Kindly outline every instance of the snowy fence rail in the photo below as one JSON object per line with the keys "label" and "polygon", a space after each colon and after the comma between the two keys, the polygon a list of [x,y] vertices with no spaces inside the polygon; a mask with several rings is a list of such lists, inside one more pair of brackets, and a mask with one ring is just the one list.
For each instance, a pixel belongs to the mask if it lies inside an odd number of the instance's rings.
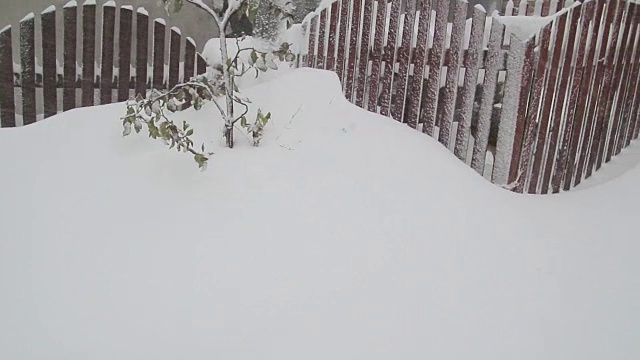
{"label": "snowy fence rail", "polygon": [[535,25],[531,35],[518,37],[508,17],[490,18],[482,8],[474,7],[471,19],[466,19],[467,2],[457,1],[452,15],[448,0],[410,1],[402,12],[399,0],[337,0],[307,19],[308,48],[304,61],[307,66],[335,71],[342,82],[347,99],[359,106],[391,117],[436,138],[459,158],[492,182],[517,192],[538,193],[558,192],[572,188],[638,137],[640,97],[639,87],[640,57],[639,4],[622,0],[589,0],[562,10],[546,18],[535,17],[514,19],[523,28],[532,28],[521,22],[529,20]]}
{"label": "snowy fence rail", "polygon": [[[0,31],[0,127],[11,127],[30,124],[39,119],[79,107],[90,106],[126,100],[137,94],[145,95],[149,88],[165,89],[206,70],[205,59],[196,52],[196,46],[192,39],[183,37],[178,28],[168,29],[163,19],[149,20],[148,13],[141,7],[134,12],[133,6],[116,6],[113,1],[106,2],[98,12],[98,7],[94,1],[89,0],[79,7],[75,1],[71,1],[60,10],[52,6],[42,12],[39,19],[32,14],[21,20],[17,29],[8,26]],[[56,33],[64,33],[62,44],[56,41]],[[97,26],[99,19],[101,27]]]}
{"label": "snowy fence rail", "polygon": [[510,0],[504,3],[504,7],[500,11],[501,14],[507,16],[545,16],[552,15],[563,9],[571,6],[574,2],[570,0]]}

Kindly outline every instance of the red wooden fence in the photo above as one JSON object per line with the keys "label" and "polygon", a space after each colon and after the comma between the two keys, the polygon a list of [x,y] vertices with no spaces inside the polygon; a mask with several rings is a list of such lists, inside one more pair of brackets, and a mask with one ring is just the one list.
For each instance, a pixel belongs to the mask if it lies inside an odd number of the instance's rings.
{"label": "red wooden fence", "polygon": [[[177,28],[168,29],[162,19],[149,20],[147,12],[141,7],[136,12],[132,6],[117,7],[112,1],[104,3],[99,17],[96,2],[88,1],[79,6],[73,0],[61,9],[51,7],[41,13],[39,21],[31,14],[20,21],[18,29],[14,29],[10,26],[0,30],[0,127],[9,127],[30,124],[40,119],[81,106],[89,106],[126,100],[138,93],[145,95],[150,87],[164,89],[192,76],[206,72],[205,60],[198,52],[192,39],[183,37]],[[63,44],[56,44],[56,33],[64,33]],[[18,48],[13,40],[16,36],[20,37]],[[169,40],[169,47],[165,49],[165,39]],[[80,26],[80,39],[75,35]],[[37,51],[42,54],[40,58],[36,58]],[[62,16],[56,16],[60,10]],[[56,54],[62,54],[59,60]]]}
{"label": "red wooden fence", "polygon": [[562,1],[515,4],[510,1],[505,10],[513,16],[517,5],[521,14],[555,14],[544,27],[527,39],[520,39],[496,19],[487,16],[481,8],[473,8],[471,19],[466,19],[467,3],[459,0],[449,15],[449,0],[410,1],[402,13],[399,0],[337,0],[305,23],[309,37],[306,66],[336,71],[343,84],[346,97],[357,105],[391,117],[436,138],[459,158],[493,182],[517,192],[544,193],[567,190],[578,184],[638,137],[640,97],[639,83],[640,57],[639,5],[622,0],[590,0],[570,7]]}

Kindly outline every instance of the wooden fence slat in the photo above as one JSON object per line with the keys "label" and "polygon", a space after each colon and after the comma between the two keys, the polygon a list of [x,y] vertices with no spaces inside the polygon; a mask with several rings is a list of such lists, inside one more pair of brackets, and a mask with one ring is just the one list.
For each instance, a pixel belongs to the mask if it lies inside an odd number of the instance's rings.
{"label": "wooden fence slat", "polygon": [[[625,20],[623,33],[619,43],[619,48],[614,65],[615,66],[612,85],[613,89],[609,95],[609,106],[605,118],[610,119],[611,125],[608,130],[606,138],[607,143],[603,145],[604,162],[610,161],[616,148],[616,143],[621,125],[622,125],[620,109],[621,105],[620,100],[624,97],[623,90],[623,84],[628,77],[629,66],[627,66],[630,59],[631,51],[629,43],[630,38],[634,35],[630,30],[635,15],[628,6],[623,16]],[[627,77],[623,77],[624,73]]]}
{"label": "wooden fence slat", "polygon": [[[610,85],[610,73],[609,66],[611,62],[609,55],[611,48],[609,41],[603,41],[600,50],[600,54],[598,58],[601,62],[604,59],[603,65],[598,67],[594,83],[598,85],[594,88],[593,99],[597,99],[597,105],[595,100],[591,102],[595,103],[589,108],[594,108],[591,113],[594,120],[593,136],[589,150],[589,156],[585,173],[585,179],[591,176],[597,161],[600,144],[600,137],[602,132],[602,128],[604,120],[604,107],[606,107],[606,100],[604,100],[602,95],[605,87],[608,89]],[[607,1],[607,8],[605,22],[606,26],[603,27],[602,35],[601,39],[609,39],[610,32],[612,23],[616,17],[617,11],[618,0]]]}
{"label": "wooden fence slat", "polygon": [[576,118],[584,118],[585,126],[582,142],[580,146],[580,153],[576,168],[574,182],[575,187],[581,182],[588,157],[589,144],[592,138],[592,130],[594,126],[594,119],[592,106],[595,106],[596,101],[590,101],[599,84],[595,80],[595,73],[600,62],[596,60],[601,58],[605,55],[599,53],[599,49],[596,35],[600,33],[602,20],[605,9],[606,1],[598,1],[596,11],[593,20],[593,27],[591,41],[586,59],[586,71],[583,77],[583,83],[581,89],[580,101],[576,107]]}
{"label": "wooden fence slat", "polygon": [[20,33],[21,75],[23,121],[23,125],[31,124],[36,122],[36,100],[35,77],[35,19],[32,13],[20,21]]}
{"label": "wooden fence slat", "polygon": [[64,6],[63,10],[64,26],[64,44],[63,65],[64,69],[63,82],[63,111],[67,111],[76,108],[76,88],[77,70],[76,66],[77,58],[77,16],[78,8],[73,2]]}
{"label": "wooden fence slat", "polygon": [[197,53],[196,56],[196,71],[197,75],[205,74],[207,71],[207,65],[206,61],[203,56],[199,53]]}
{"label": "wooden fence slat", "polygon": [[364,107],[365,95],[367,79],[367,72],[369,61],[370,37],[372,29],[372,23],[374,8],[374,0],[364,0],[363,12],[364,11],[360,46],[358,56],[358,72],[355,104],[360,107]]}
{"label": "wooden fence slat", "polygon": [[86,1],[83,5],[83,35],[82,76],[82,105],[83,107],[95,105],[94,101],[95,65],[95,53],[96,5]]}
{"label": "wooden fence slat", "polygon": [[368,105],[367,109],[372,112],[377,112],[379,88],[380,73],[382,62],[383,44],[385,33],[385,19],[387,7],[384,2],[378,1],[377,6],[376,17],[374,31],[374,41],[373,50],[370,55],[372,61],[368,95]]}
{"label": "wooden fence slat", "polygon": [[391,115],[395,120],[399,121],[403,120],[406,101],[408,74],[409,74],[411,43],[415,25],[416,5],[415,0],[407,2],[407,10],[404,15],[404,21],[402,33],[401,47],[398,51],[398,57],[397,55],[399,65],[398,76],[398,80],[393,82],[396,88],[391,91],[395,94],[395,99],[391,105]]}
{"label": "wooden fence slat", "polygon": [[[628,146],[634,137],[635,131],[639,124],[636,122],[636,115],[638,112],[638,105],[640,105],[640,82],[635,80],[640,76],[640,31],[636,30],[636,34],[634,54],[632,60],[633,66],[632,75],[629,82],[634,86],[629,88],[628,104],[625,107],[625,113],[628,112],[629,120],[629,128],[623,144],[624,147]],[[637,17],[640,17],[640,9],[638,9]],[[638,22],[640,26],[640,18]]]}
{"label": "wooden fence slat", "polygon": [[[326,65],[325,69],[335,71],[336,69],[336,40],[339,23],[339,11],[341,0],[336,0],[338,1],[333,2],[330,8],[330,18],[328,40],[329,38],[326,57],[327,57]],[[348,1],[350,0],[343,0]]]}
{"label": "wooden fence slat", "polygon": [[482,9],[474,8],[473,12],[472,23],[469,41],[469,48],[467,52],[468,56],[464,58],[465,74],[463,86],[461,93],[461,105],[456,136],[456,143],[454,151],[455,156],[464,161],[466,160],[468,151],[469,133],[471,122],[479,67],[481,59],[480,58],[483,53],[482,41],[485,27],[486,14]]}
{"label": "wooden fence slat", "polygon": [[184,64],[182,77],[184,82],[188,81],[194,76],[195,64],[196,52],[196,48],[195,43],[193,39],[189,37],[186,38],[185,47]]}
{"label": "wooden fence slat", "polygon": [[638,53],[638,40],[640,37],[640,32],[638,28],[640,13],[640,7],[636,4],[628,4],[632,9],[632,14],[633,20],[630,29],[631,30],[629,48],[627,51],[627,57],[626,61],[627,67],[627,72],[623,75],[624,83],[622,84],[623,92],[620,102],[620,110],[616,116],[620,116],[624,121],[619,134],[614,155],[618,155],[622,150],[622,148],[628,145],[627,140],[632,129],[633,125],[631,118],[630,109],[634,95],[634,86],[637,82],[638,72],[638,62],[634,60]]}
{"label": "wooden fence slat", "polygon": [[[338,40],[336,62],[337,60],[336,72],[342,84],[344,84],[345,55],[347,46],[346,41],[346,37],[347,31],[349,27],[349,12],[351,7],[352,0],[342,0],[340,8],[340,22]],[[355,30],[357,31],[357,27]]]}
{"label": "wooden fence slat", "polygon": [[315,67],[316,63],[316,49],[317,27],[318,23],[319,15],[313,17],[310,22],[308,29],[308,34],[309,40],[308,45],[307,64],[306,62],[307,67],[311,67],[311,68]]}
{"label": "wooden fence slat", "polygon": [[[560,132],[567,126],[566,122],[564,108],[567,104],[568,96],[567,89],[569,85],[570,76],[573,68],[572,63],[575,45],[577,27],[580,14],[580,8],[574,8],[566,14],[569,19],[568,27],[561,28],[564,34],[565,42],[562,47],[564,54],[564,58],[558,73],[560,80],[555,91],[555,96],[552,123],[549,135],[548,148],[542,183],[543,189],[548,189],[550,185],[553,193],[559,192],[561,176],[560,172],[554,176],[554,167],[561,156],[559,152],[562,152],[562,147],[566,147],[566,143],[561,143],[558,150],[558,141],[560,138]],[[554,180],[552,183],[552,176]],[[563,128],[560,127],[564,124]]]}
{"label": "wooden fence slat", "polygon": [[118,101],[120,102],[128,100],[130,96],[131,82],[131,46],[133,15],[133,9],[131,8],[121,7],[120,12],[119,43],[119,54],[118,65],[119,69],[118,80]]}
{"label": "wooden fence slat", "polygon": [[154,19],[153,35],[154,33],[153,42],[153,69],[152,88],[157,89],[164,89],[164,77],[165,37],[166,25],[162,19]]}
{"label": "wooden fence slat", "polygon": [[[539,126],[539,110],[542,103],[542,98],[545,78],[545,71],[549,59],[550,51],[550,41],[553,24],[549,23],[538,33],[539,43],[539,51],[534,61],[534,69],[533,84],[531,89],[530,100],[526,114],[524,136],[518,169],[520,178],[514,185],[513,191],[521,193],[527,189],[527,193],[531,193],[530,186],[533,173],[532,165],[537,143],[537,137]],[[535,194],[535,187],[533,192]]]}
{"label": "wooden fence slat", "polygon": [[504,25],[496,21],[493,21],[488,46],[489,50],[487,62],[487,66],[485,70],[482,99],[480,106],[478,122],[478,130],[475,140],[471,165],[474,170],[483,175],[484,171],[486,154],[489,137],[493,107],[493,101],[495,94],[498,73],[497,66],[497,62],[501,47],[503,43]]}
{"label": "wooden fence slat", "polygon": [[406,121],[409,126],[413,128],[417,128],[418,121],[420,114],[422,87],[424,83],[423,79],[426,65],[427,47],[427,41],[428,37],[431,12],[431,1],[422,1],[422,6],[420,9],[416,47],[413,52],[413,73],[409,80],[408,109],[408,113]]}
{"label": "wooden fence slat", "polygon": [[173,27],[170,31],[170,39],[169,62],[169,71],[168,88],[170,89],[179,83],[180,62],[181,42],[182,37],[179,29]]}
{"label": "wooden fence slat", "polygon": [[9,26],[0,31],[0,127],[16,127],[15,110],[14,78],[13,65],[12,34],[12,28]]}
{"label": "wooden fence slat", "polygon": [[143,8],[139,8],[136,15],[136,39],[137,43],[136,48],[136,77],[135,92],[136,96],[139,95],[146,97],[147,88],[148,56],[149,20],[148,14],[144,10]]}
{"label": "wooden fence slat", "polygon": [[437,108],[439,91],[440,74],[442,63],[444,44],[445,46],[445,33],[447,29],[447,21],[449,6],[449,0],[437,0],[437,6],[433,45],[429,54],[428,67],[429,65],[429,73],[427,81],[426,92],[422,99],[422,106],[424,109],[421,115],[421,121],[423,124],[422,132],[427,134],[433,136],[436,123]]}
{"label": "wooden fence slat", "polygon": [[353,101],[352,96],[354,92],[354,83],[357,58],[356,59],[357,51],[357,47],[358,39],[362,37],[362,34],[360,30],[360,25],[361,9],[362,0],[353,0],[351,15],[350,29],[351,28],[348,45],[345,45],[349,50],[348,62],[346,68],[346,74],[344,84],[345,96],[349,101]]}
{"label": "wooden fence slat", "polygon": [[327,30],[326,30],[328,22],[328,8],[326,8],[321,11],[319,18],[318,43],[317,58],[315,67],[319,69],[324,69],[327,63],[326,54],[325,50],[326,46]]}
{"label": "wooden fence slat", "polygon": [[57,82],[56,49],[56,11],[55,7],[51,7],[40,14],[41,15],[43,70],[43,91],[44,117],[46,118],[57,114]]}
{"label": "wooden fence slat", "polygon": [[461,65],[460,63],[464,37],[466,16],[467,12],[467,1],[457,0],[455,6],[451,37],[450,52],[452,56],[446,64],[447,68],[447,72],[443,98],[441,102],[441,107],[442,111],[438,114],[438,121],[440,129],[438,139],[445,147],[449,148],[451,130],[456,104],[456,92],[458,85],[459,72]]}
{"label": "wooden fence slat", "polygon": [[[530,193],[538,193],[538,186],[542,181],[544,176],[545,152],[548,141],[548,136],[551,131],[550,122],[552,126],[552,108],[560,64],[560,57],[565,33],[564,31],[567,20],[567,14],[565,13],[554,20],[555,33],[552,48],[551,66],[546,70],[547,77],[547,81],[543,92],[544,96],[540,118],[540,126],[538,130],[538,137],[532,165],[531,180],[529,190]],[[547,193],[546,187],[542,186],[540,192]]]}
{"label": "wooden fence slat", "polygon": [[508,75],[505,82],[504,91],[508,95],[503,98],[497,137],[495,155],[491,178],[493,183],[503,186],[513,187],[517,176],[518,165],[524,131],[527,103],[530,87],[532,65],[531,60],[535,46],[535,40],[522,41],[512,34],[510,42],[510,53],[508,65]]}
{"label": "wooden fence slat", "polygon": [[562,181],[562,187],[565,191],[570,189],[572,184],[571,179],[575,168],[578,146],[583,127],[584,121],[583,117],[576,116],[575,105],[579,103],[579,96],[585,68],[584,62],[588,39],[589,25],[593,18],[595,7],[594,2],[590,2],[582,6],[579,29],[580,29],[577,50],[574,76],[573,76],[569,94],[566,127],[559,154],[557,158],[555,181]]}
{"label": "wooden fence slat", "polygon": [[387,36],[387,43],[383,50],[384,72],[382,82],[382,88],[380,96],[380,114],[386,116],[390,116],[391,93],[394,80],[396,51],[397,41],[397,36],[399,24],[400,12],[400,1],[392,2],[389,23],[389,28]]}
{"label": "wooden fence slat", "polygon": [[100,104],[108,104],[112,102],[113,83],[114,51],[115,21],[116,11],[115,4],[107,3],[103,7],[102,49],[100,82]]}

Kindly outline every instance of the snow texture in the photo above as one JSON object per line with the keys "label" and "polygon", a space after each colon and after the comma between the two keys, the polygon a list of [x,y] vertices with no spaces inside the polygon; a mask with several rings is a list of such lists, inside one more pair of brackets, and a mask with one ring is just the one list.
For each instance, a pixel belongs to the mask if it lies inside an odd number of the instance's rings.
{"label": "snow texture", "polygon": [[143,7],[140,7],[137,9],[137,13],[145,15],[149,15],[148,11]]}
{"label": "snow texture", "polygon": [[133,6],[131,5],[124,5],[120,7],[122,8],[120,9],[124,9],[133,11]]}
{"label": "snow texture", "polygon": [[87,0],[82,4],[85,5],[96,5],[96,1],[94,0]]}
{"label": "snow texture", "polygon": [[21,20],[20,21],[20,22],[24,22],[26,21],[33,20],[35,18],[35,14],[32,12],[28,14]]}
{"label": "snow texture", "polygon": [[6,26],[0,30],[0,33],[3,33],[9,29],[11,29],[12,26],[10,25],[8,25]]}
{"label": "snow texture", "polygon": [[205,359],[212,358],[245,360],[344,359],[422,359],[619,360],[640,358],[638,338],[640,287],[639,244],[634,227],[639,215],[640,179],[638,143],[621,155],[636,160],[612,181],[588,188],[547,197],[518,196],[485,182],[432,139],[398,123],[355,107],[345,100],[336,74],[324,71],[301,69],[245,91],[255,106],[274,113],[260,148],[255,149],[239,130],[236,149],[223,149],[215,137],[223,122],[213,105],[172,115],[178,123],[187,119],[196,130],[196,145],[205,140],[213,152],[208,171],[200,173],[189,156],[171,150],[142,134],[123,138],[120,117],[126,112],[123,104],[77,109],[22,128],[0,130],[0,168],[5,169],[1,181],[0,209],[0,359]]}
{"label": "snow texture", "polygon": [[68,2],[64,5],[64,8],[77,7],[77,2],[76,0],[72,0]]}
{"label": "snow texture", "polygon": [[41,14],[45,14],[53,12],[57,11],[56,10],[56,9],[55,5],[52,5],[50,6],[43,11],[42,12]]}
{"label": "snow texture", "polygon": [[116,5],[115,1],[111,0],[109,1],[108,1],[102,6],[105,7],[115,7]]}
{"label": "snow texture", "polygon": [[163,25],[166,25],[166,21],[162,18],[158,18],[154,19],[154,22],[156,22]]}
{"label": "snow texture", "polygon": [[173,27],[172,26],[171,31],[176,33],[180,35],[181,35],[181,30],[177,27]]}

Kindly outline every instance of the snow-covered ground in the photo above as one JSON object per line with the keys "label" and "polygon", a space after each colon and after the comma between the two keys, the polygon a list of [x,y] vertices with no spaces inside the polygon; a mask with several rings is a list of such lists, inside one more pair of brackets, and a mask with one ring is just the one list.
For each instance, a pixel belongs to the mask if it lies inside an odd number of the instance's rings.
{"label": "snow-covered ground", "polygon": [[[189,120],[214,152],[207,171],[201,173],[189,155],[167,150],[163,144],[144,135],[121,137],[122,104],[74,110],[26,127],[0,129],[0,355],[0,359],[306,359],[536,359],[639,359],[640,271],[637,219],[640,214],[640,166],[634,165],[613,180],[588,188],[550,196],[521,196],[502,190],[485,181],[431,138],[398,123],[355,107],[344,99],[335,73],[301,68],[247,90],[255,106],[274,113],[260,148],[255,148],[238,132],[235,150],[222,148],[221,121],[213,106],[176,115]],[[621,156],[637,159],[638,144]]]}

